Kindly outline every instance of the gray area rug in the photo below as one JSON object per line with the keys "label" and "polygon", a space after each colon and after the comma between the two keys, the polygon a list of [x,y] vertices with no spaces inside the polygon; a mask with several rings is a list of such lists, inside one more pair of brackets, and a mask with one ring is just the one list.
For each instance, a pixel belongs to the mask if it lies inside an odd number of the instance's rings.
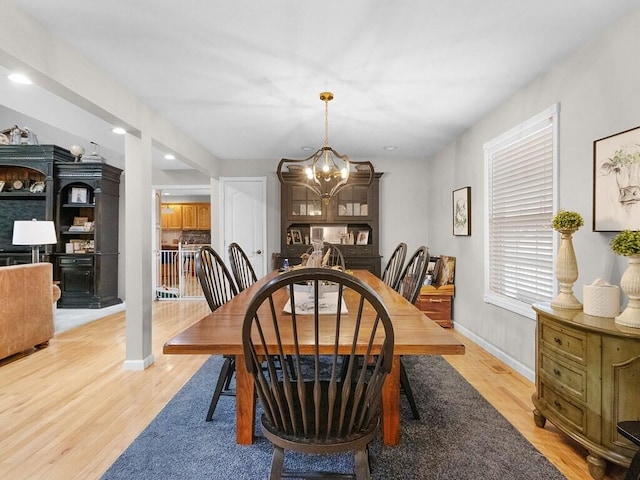
{"label": "gray area rug", "polygon": [[[381,479],[489,479],[548,480],[565,478],[460,375],[442,357],[403,357],[422,416],[420,421],[413,420],[406,399],[402,397],[402,420],[401,443],[398,447],[384,447],[378,440],[371,444],[372,478]],[[251,480],[268,478],[272,450],[271,445],[259,432],[259,408],[256,420],[257,441],[252,446],[235,445],[235,397],[221,397],[212,423],[204,421],[221,363],[221,357],[211,357],[102,477],[106,480],[128,479],[244,479]],[[285,468],[310,469],[351,472],[353,468],[353,454],[332,457],[301,455],[287,452],[285,456]]]}

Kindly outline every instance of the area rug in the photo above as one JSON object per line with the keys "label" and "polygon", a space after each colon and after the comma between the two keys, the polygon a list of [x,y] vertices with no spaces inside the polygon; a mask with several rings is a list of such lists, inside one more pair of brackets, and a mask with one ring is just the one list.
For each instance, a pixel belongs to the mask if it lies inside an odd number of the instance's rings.
{"label": "area rug", "polygon": [[[405,479],[436,480],[487,479],[552,480],[566,478],[543,456],[453,368],[441,356],[404,358],[422,419],[413,421],[406,399],[402,397],[401,444],[396,447],[383,447],[378,439],[370,448],[372,475],[377,480]],[[268,478],[272,450],[271,445],[259,432],[259,417],[256,418],[257,441],[251,446],[235,445],[235,414],[234,397],[221,397],[212,423],[204,420],[221,364],[221,357],[211,357],[121,456],[114,463],[103,476],[103,480],[132,479],[198,479],[252,480]],[[326,470],[348,472],[353,469],[353,454],[332,457],[300,455],[287,452],[285,456],[285,468]]]}

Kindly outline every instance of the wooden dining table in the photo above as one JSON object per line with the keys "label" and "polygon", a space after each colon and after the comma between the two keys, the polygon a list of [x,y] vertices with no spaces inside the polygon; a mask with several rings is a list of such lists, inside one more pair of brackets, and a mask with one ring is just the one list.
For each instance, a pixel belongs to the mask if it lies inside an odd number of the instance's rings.
{"label": "wooden dining table", "polygon": [[[163,354],[201,354],[234,355],[236,359],[236,443],[241,444],[253,443],[256,401],[252,375],[247,372],[243,353],[242,326],[248,304],[260,288],[279,273],[275,270],[216,310],[195,323],[164,344]],[[353,274],[376,291],[389,312],[394,331],[394,354],[391,373],[386,378],[382,391],[382,437],[384,445],[397,445],[400,441],[400,357],[408,355],[451,355],[464,354],[466,348],[451,332],[441,327],[427,317],[417,308],[388,286],[373,274],[365,270],[354,270]],[[275,302],[284,305],[289,294],[283,289],[275,293],[283,297]],[[350,305],[351,296],[347,293],[344,298],[348,309],[357,307]]]}

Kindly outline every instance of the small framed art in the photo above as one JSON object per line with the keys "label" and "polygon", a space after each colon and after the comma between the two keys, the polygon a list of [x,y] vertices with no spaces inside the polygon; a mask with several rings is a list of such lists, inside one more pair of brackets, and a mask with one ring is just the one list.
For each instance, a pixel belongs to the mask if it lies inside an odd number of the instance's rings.
{"label": "small framed art", "polygon": [[368,243],[369,235],[369,231],[367,230],[362,230],[358,232],[356,243],[358,245],[367,245]]}
{"label": "small framed art", "polygon": [[88,203],[88,189],[80,187],[72,187],[69,192],[69,203],[76,204],[84,204]]}
{"label": "small framed art", "polygon": [[458,236],[471,236],[471,187],[467,186],[453,191],[453,235]]}
{"label": "small framed art", "polygon": [[295,245],[299,245],[303,243],[302,240],[301,230],[290,230],[291,234],[292,242]]}

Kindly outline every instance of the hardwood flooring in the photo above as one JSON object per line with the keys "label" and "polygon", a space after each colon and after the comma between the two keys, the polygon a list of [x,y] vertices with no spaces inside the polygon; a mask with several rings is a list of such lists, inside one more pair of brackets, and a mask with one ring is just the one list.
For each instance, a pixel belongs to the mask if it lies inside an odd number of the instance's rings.
{"label": "hardwood flooring", "polygon": [[[0,478],[16,480],[45,478],[55,480],[98,479],[117,457],[136,437],[204,362],[208,356],[176,355],[162,355],[162,346],[164,342],[206,314],[209,309],[204,301],[163,301],[153,303],[153,339],[154,365],[143,372],[123,370],[125,342],[125,312],[120,312],[55,336],[48,348],[0,360]],[[584,450],[562,435],[548,422],[545,430],[534,426],[530,397],[535,388],[531,383],[461,335],[457,333],[467,346],[467,355],[445,357],[452,365],[570,480],[590,479],[586,465]],[[606,479],[623,480],[625,470],[619,467],[610,467]]]}

